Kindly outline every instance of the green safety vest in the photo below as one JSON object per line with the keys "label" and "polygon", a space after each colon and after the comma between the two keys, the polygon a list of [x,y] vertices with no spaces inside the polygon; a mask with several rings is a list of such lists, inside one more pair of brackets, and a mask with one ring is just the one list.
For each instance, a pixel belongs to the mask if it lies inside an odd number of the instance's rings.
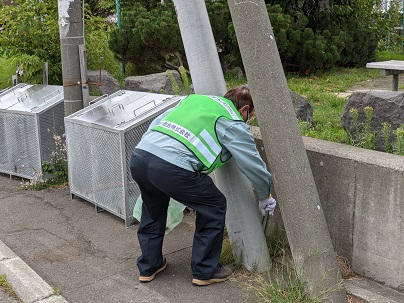
{"label": "green safety vest", "polygon": [[222,147],[217,137],[215,129],[216,121],[221,117],[236,121],[243,120],[241,116],[231,101],[221,97],[200,95],[193,94],[183,99],[178,107],[167,115],[156,125],[152,129],[168,135],[178,140],[194,153],[197,158],[203,163],[204,167],[201,171],[209,173],[226,163],[221,160]]}

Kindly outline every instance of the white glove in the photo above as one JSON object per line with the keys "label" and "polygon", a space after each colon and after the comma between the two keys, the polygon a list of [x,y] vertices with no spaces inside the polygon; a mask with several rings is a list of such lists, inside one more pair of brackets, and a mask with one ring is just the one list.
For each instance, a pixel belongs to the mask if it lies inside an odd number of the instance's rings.
{"label": "white glove", "polygon": [[262,214],[262,216],[265,216],[266,212],[267,212],[272,216],[274,212],[276,205],[276,200],[270,196],[268,196],[270,197],[260,201],[259,202],[259,208]]}

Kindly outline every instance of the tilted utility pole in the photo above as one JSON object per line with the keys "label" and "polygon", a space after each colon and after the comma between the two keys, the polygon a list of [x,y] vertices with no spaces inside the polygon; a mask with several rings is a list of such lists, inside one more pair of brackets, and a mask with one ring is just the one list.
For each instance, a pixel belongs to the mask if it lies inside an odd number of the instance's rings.
{"label": "tilted utility pole", "polygon": [[84,44],[84,37],[83,18],[81,2],[80,0],[58,0],[58,6],[60,38],[62,65],[62,72],[64,92],[64,101],[65,117],[83,108],[83,101],[80,65],[79,46]]}
{"label": "tilted utility pole", "polygon": [[[227,199],[226,226],[233,249],[233,253],[236,258],[241,258],[247,269],[262,272],[267,271],[271,268],[270,258],[263,229],[261,223],[261,218],[250,181],[240,171],[234,161],[230,160],[227,164],[214,171],[216,183]],[[204,0],[174,0],[179,25],[192,80],[196,93],[223,96],[227,90],[206,7]]]}
{"label": "tilted utility pole", "polygon": [[297,272],[301,280],[307,284],[310,294],[314,297],[318,297],[322,302],[337,303],[347,302],[347,298],[333,247],[314,180],[296,118],[291,98],[264,0],[227,0],[230,10],[248,81],[254,102],[265,149],[270,165],[278,200],[293,258]]}

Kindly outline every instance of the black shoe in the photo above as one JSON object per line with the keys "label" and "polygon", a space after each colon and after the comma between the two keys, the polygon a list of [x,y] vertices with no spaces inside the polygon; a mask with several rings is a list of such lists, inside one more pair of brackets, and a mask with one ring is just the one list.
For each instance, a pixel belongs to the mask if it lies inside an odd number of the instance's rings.
{"label": "black shoe", "polygon": [[234,272],[235,270],[235,266],[231,265],[226,265],[228,266],[219,266],[219,267],[211,278],[205,280],[201,279],[193,278],[192,283],[195,285],[200,286],[204,286],[225,281],[229,279]]}
{"label": "black shoe", "polygon": [[143,283],[146,283],[152,281],[154,279],[156,275],[166,269],[166,268],[168,264],[165,257],[164,259],[163,257],[163,265],[152,274],[153,275],[147,276],[139,276],[139,281]]}

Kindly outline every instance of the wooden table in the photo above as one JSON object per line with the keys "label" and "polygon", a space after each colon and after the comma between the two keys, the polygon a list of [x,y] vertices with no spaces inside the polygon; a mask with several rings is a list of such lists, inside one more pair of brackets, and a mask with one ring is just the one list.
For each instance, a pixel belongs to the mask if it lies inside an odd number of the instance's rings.
{"label": "wooden table", "polygon": [[404,61],[394,60],[388,60],[390,61],[373,62],[365,64],[367,68],[377,68],[379,69],[382,76],[386,76],[391,75],[393,76],[393,81],[392,90],[394,91],[398,91],[398,86],[399,74],[404,73]]}

